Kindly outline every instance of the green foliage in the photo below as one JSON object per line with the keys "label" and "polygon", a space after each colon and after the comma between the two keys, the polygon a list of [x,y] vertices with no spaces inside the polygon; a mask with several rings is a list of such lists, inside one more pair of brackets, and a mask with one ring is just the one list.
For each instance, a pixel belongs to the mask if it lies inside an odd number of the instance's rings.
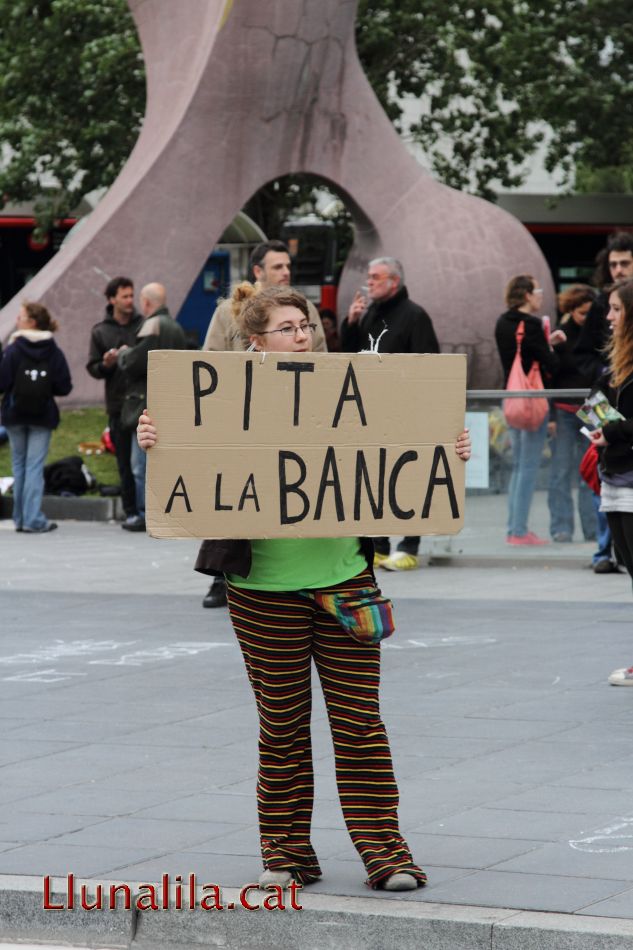
{"label": "green foliage", "polygon": [[40,225],[46,230],[55,218],[68,214],[84,194],[112,182],[129,154],[136,139],[144,111],[145,93],[144,65],[134,24],[125,0],[0,0],[0,140],[3,144],[3,166],[0,170],[0,192],[8,201],[36,200]]}
{"label": "green foliage", "polygon": [[593,169],[583,165],[578,166],[576,170],[576,191],[580,193],[594,193],[629,194],[633,193],[633,159],[627,165],[607,166]]}
{"label": "green foliage", "polygon": [[521,164],[544,139],[546,124],[552,129],[545,142],[547,170],[560,170],[567,187],[574,188],[578,168],[578,186],[585,188],[592,170],[610,168],[600,179],[602,186],[630,191],[633,143],[633,34],[616,6],[603,0],[493,0],[474,5],[458,0],[360,0],[357,39],[360,58],[376,93],[396,125],[402,126],[402,97],[424,98],[426,110],[407,132],[422,145],[435,173],[445,183],[491,197],[496,187],[518,185],[524,176]]}
{"label": "green foliage", "polygon": [[280,233],[281,227],[289,218],[316,212],[316,192],[317,182],[313,175],[290,175],[269,182],[256,192],[243,208],[244,212],[256,221],[266,234],[276,239]]}
{"label": "green foliage", "polygon": [[303,174],[285,176],[270,182],[256,192],[243,208],[244,212],[257,222],[268,236],[275,239],[280,236],[282,225],[291,219],[309,214],[314,214],[334,224],[336,235],[336,256],[335,271],[337,276],[341,271],[353,242],[353,228],[349,211],[343,205],[334,216],[328,213],[327,218],[319,213],[317,206],[318,190],[328,186],[325,182],[312,175]]}

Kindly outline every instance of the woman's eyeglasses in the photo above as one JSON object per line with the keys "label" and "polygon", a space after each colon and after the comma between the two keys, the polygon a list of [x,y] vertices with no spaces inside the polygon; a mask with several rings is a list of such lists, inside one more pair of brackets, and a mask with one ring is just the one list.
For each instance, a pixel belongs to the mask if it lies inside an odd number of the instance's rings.
{"label": "woman's eyeglasses", "polygon": [[284,337],[296,336],[297,331],[301,330],[305,334],[310,333],[314,333],[316,329],[316,324],[314,323],[305,322],[297,325],[288,325],[274,330],[266,331],[261,331],[259,335],[264,335],[277,333]]}

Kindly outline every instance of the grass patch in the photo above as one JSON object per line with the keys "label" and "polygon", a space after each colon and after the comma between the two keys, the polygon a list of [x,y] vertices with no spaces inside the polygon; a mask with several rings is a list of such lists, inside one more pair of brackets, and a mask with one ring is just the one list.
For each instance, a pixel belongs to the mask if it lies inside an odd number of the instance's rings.
{"label": "grass patch", "polygon": [[[60,426],[53,432],[47,460],[48,463],[73,455],[79,455],[78,446],[80,442],[99,442],[103,431],[107,424],[107,419],[104,409],[96,407],[79,409],[62,410]],[[110,484],[119,483],[119,476],[115,456],[109,452],[101,455],[82,456],[88,468],[99,482]],[[0,446],[0,475],[11,475],[11,458],[9,444]]]}

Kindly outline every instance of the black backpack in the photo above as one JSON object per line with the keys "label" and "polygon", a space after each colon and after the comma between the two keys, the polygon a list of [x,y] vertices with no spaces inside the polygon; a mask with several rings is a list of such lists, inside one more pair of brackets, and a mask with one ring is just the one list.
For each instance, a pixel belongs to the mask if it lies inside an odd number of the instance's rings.
{"label": "black backpack", "polygon": [[38,417],[43,415],[52,396],[52,378],[48,359],[37,360],[31,356],[23,355],[17,367],[13,389],[13,406],[17,414],[28,417]]}
{"label": "black backpack", "polygon": [[96,480],[94,476],[87,468],[80,456],[70,456],[49,464],[44,467],[45,494],[68,495],[82,495],[96,486]]}

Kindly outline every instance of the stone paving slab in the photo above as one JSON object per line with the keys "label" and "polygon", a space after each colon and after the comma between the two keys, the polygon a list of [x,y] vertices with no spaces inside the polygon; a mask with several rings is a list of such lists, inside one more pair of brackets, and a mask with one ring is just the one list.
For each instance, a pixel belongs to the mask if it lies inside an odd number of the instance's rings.
{"label": "stone paving slab", "polygon": [[633,889],[628,889],[613,897],[593,904],[590,909],[592,915],[616,918],[623,918],[629,921],[633,920]]}
{"label": "stone paving slab", "polygon": [[[594,946],[616,947],[633,899],[633,819],[629,803],[633,768],[621,759],[633,716],[633,692],[607,687],[606,673],[630,659],[631,595],[628,577],[596,575],[550,564],[520,568],[431,567],[404,575],[381,575],[382,588],[396,599],[398,631],[384,646],[383,705],[401,791],[401,823],[415,854],[429,874],[429,886],[407,895],[374,895],[364,887],[362,868],[345,833],[337,800],[325,710],[317,697],[313,713],[317,796],[313,833],[325,875],[306,897],[326,901],[360,901],[373,918],[394,905],[411,914],[428,908],[500,908],[514,920],[522,910],[594,920],[607,928]],[[0,656],[0,804],[0,886],[16,875],[75,874],[121,880],[194,871],[225,886],[241,886],[258,873],[255,801],[256,715],[226,612],[200,609],[205,580],[191,572],[191,545],[126,535],[115,525],[65,525],[53,536],[34,539],[4,531],[0,536],[0,588],[3,634]],[[532,946],[530,926],[506,930],[488,923],[488,946]],[[145,918],[138,945],[177,944],[178,924],[168,934]],[[476,927],[463,942],[443,946],[477,946]],[[332,917],[314,932],[336,932]],[[365,946],[378,939],[367,924]]]}

